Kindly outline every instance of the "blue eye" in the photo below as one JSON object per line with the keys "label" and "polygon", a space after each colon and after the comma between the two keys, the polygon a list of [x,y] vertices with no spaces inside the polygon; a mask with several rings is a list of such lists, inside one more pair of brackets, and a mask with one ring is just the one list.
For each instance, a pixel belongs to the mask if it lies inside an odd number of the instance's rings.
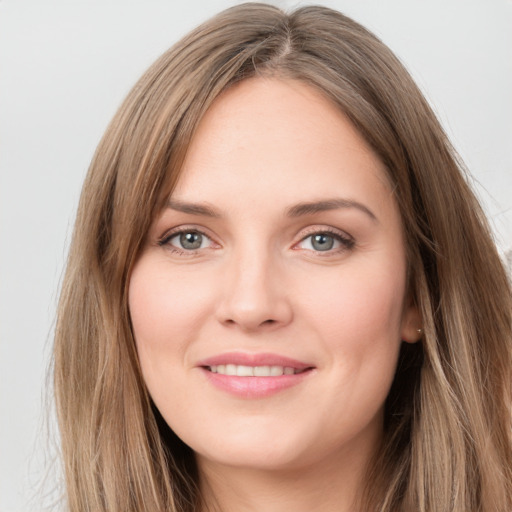
{"label": "blue eye", "polygon": [[346,248],[344,249],[349,249],[353,247],[354,241],[350,238],[342,236],[336,233],[324,232],[317,232],[306,237],[300,242],[299,246],[301,249],[305,249],[317,252],[326,252]]}
{"label": "blue eye", "polygon": [[193,251],[205,248],[211,246],[211,241],[207,236],[200,232],[193,230],[185,230],[183,231],[173,233],[163,239],[159,243],[160,246],[168,245],[179,250],[186,251]]}
{"label": "blue eye", "polygon": [[335,240],[333,236],[321,233],[321,234],[312,235],[310,238],[312,247],[316,250],[321,251],[327,251],[333,248],[335,244]]}
{"label": "blue eye", "polygon": [[184,232],[186,233],[181,233],[172,239],[171,240],[175,238],[179,240],[179,245],[180,243],[181,248],[189,250],[195,250],[201,248],[203,241],[203,237],[200,233],[194,232]]}

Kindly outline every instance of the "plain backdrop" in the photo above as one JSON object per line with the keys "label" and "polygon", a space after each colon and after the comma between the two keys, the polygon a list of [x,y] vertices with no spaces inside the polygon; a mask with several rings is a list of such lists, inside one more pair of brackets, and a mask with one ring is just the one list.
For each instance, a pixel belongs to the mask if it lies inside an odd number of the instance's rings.
{"label": "plain backdrop", "polygon": [[[0,512],[43,511],[44,498],[39,485],[46,471],[49,493],[58,473],[50,463],[55,450],[54,434],[44,426],[52,422],[51,399],[45,403],[47,372],[58,291],[81,185],[95,147],[108,122],[134,82],[153,60],[190,29],[219,10],[239,2],[214,0],[0,0],[0,457]],[[334,0],[321,3],[338,9],[360,21],[384,40],[401,58],[422,88],[474,177],[474,185],[486,208],[502,254],[512,245],[512,0]],[[276,5],[289,9],[305,2],[275,1]]]}

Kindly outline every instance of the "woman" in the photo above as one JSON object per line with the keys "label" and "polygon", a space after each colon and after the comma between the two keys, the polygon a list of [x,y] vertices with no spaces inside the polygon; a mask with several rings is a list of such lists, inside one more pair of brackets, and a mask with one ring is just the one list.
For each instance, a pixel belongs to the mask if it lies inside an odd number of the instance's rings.
{"label": "woman", "polygon": [[55,383],[70,510],[316,510],[443,511],[508,511],[512,508],[511,388],[511,291],[479,205],[466,184],[453,149],[417,87],[391,52],[364,28],[333,10],[309,6],[288,14],[265,4],[245,4],[225,11],[194,31],[161,57],[138,82],[111,123],[97,151],[84,186],[61,299],[55,346]]}

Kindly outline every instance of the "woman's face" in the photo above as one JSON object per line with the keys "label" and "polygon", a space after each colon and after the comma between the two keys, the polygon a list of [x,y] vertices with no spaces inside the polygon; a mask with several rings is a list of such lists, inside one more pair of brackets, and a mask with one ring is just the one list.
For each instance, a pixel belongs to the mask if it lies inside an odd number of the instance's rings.
{"label": "woman's face", "polygon": [[182,175],[166,209],[154,221],[130,281],[129,304],[140,363],[149,392],[168,425],[196,452],[199,462],[265,469],[301,467],[331,458],[354,462],[374,449],[382,430],[383,405],[394,375],[401,340],[415,341],[420,319],[406,298],[406,261],[400,215],[383,165],[343,114],[313,88],[296,81],[256,78],[237,84],[218,98],[201,122],[187,154]]}

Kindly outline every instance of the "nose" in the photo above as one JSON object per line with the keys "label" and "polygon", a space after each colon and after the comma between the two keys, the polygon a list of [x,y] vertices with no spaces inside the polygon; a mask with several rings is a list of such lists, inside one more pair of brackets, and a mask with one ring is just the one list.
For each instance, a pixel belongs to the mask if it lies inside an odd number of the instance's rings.
{"label": "nose", "polygon": [[267,332],[289,324],[293,317],[293,311],[284,281],[283,262],[277,262],[268,255],[255,254],[255,250],[248,254],[233,254],[221,280],[221,295],[217,308],[217,319],[226,326],[235,326],[244,331],[248,332],[263,331]]}

